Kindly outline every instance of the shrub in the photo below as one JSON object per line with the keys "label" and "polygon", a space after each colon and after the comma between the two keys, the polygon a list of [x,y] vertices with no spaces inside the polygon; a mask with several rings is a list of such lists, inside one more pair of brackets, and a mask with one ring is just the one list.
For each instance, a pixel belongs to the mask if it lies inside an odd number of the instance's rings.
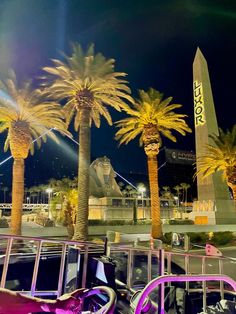
{"label": "shrub", "polygon": [[169,222],[170,225],[193,225],[194,223],[194,221],[189,219],[183,219],[185,220],[181,219],[170,219]]}
{"label": "shrub", "polygon": [[226,231],[224,232],[215,232],[212,239],[211,239],[210,243],[217,245],[223,245],[233,242],[234,238],[233,232]]}
{"label": "shrub", "polygon": [[93,220],[89,220],[89,225],[92,226],[98,226],[96,225],[106,226],[123,225],[132,225],[133,223],[133,221],[131,220],[99,220],[95,219]]}
{"label": "shrub", "polygon": [[44,227],[54,227],[54,221],[48,218],[46,218],[44,222]]}
{"label": "shrub", "polygon": [[[89,225],[91,226],[95,226],[99,225],[104,226],[125,225],[133,225],[134,223],[134,221],[132,220],[106,220],[92,219],[94,220],[89,220]],[[139,225],[149,225],[151,224],[151,220],[139,220],[134,224]]]}
{"label": "shrub", "polygon": [[151,219],[146,219],[144,220],[138,220],[137,223],[139,225],[150,225],[151,223]]}
{"label": "shrub", "polygon": [[5,217],[1,217],[3,218],[0,218],[0,228],[8,228],[9,226],[7,219]]}
{"label": "shrub", "polygon": [[205,245],[208,240],[208,234],[203,232],[199,232],[201,233],[187,233],[187,234],[190,238],[190,242],[194,244],[198,244]]}
{"label": "shrub", "polygon": [[165,243],[170,245],[172,240],[172,232],[167,233],[163,234],[163,236],[161,240]]}

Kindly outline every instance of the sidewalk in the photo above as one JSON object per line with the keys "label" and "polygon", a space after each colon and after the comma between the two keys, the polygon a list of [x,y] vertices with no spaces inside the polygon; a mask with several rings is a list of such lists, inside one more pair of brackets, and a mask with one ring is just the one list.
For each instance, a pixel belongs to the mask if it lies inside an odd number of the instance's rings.
{"label": "sidewalk", "polygon": [[[61,226],[51,227],[44,227],[37,224],[33,222],[23,222],[22,235],[26,236],[41,237],[63,237],[67,238],[67,231],[66,227]],[[217,232],[230,231],[236,233],[236,225],[163,225],[163,233],[174,232],[180,233],[191,232]],[[150,225],[125,225],[119,226],[115,226],[89,226],[89,235],[99,236],[100,235],[105,235],[107,231],[116,231],[122,233],[129,233],[150,234]],[[10,234],[10,228],[0,228],[0,234]]]}

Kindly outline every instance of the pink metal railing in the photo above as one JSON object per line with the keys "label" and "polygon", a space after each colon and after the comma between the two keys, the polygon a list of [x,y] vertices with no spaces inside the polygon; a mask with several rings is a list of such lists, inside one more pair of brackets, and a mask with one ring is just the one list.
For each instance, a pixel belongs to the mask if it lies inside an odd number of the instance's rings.
{"label": "pink metal railing", "polygon": [[[50,239],[35,237],[18,236],[4,235],[0,235],[0,247],[1,251],[0,260],[2,259],[3,263],[2,273],[0,273],[0,287],[5,289],[6,285],[7,276],[9,269],[10,258],[19,255],[19,253],[13,252],[18,249],[19,252],[19,245],[22,245],[23,242],[31,245],[30,249],[34,249],[31,255],[34,256],[34,265],[31,283],[30,291],[23,291],[23,293],[29,294],[33,296],[38,295],[53,295],[60,296],[63,292],[63,281],[65,269],[65,264],[67,252],[69,247],[73,247],[79,251],[79,254],[83,254],[84,257],[82,271],[82,281],[81,286],[86,288],[88,254],[90,250],[97,250],[103,252],[104,248],[100,244],[100,246],[91,242],[81,242],[61,240]],[[40,260],[43,254],[42,249],[44,245],[58,245],[60,250],[56,252],[59,254],[60,262],[57,287],[57,290],[53,290],[37,291],[36,286],[39,270],[39,266]]]}
{"label": "pink metal railing", "polygon": [[[166,275],[156,278],[147,284],[145,288],[143,290],[136,306],[134,314],[139,314],[141,313],[143,304],[145,300],[152,291],[158,287],[158,286],[163,285],[166,283],[175,282],[189,282],[200,281],[204,282],[209,281],[223,281],[231,285],[235,292],[236,292],[236,282],[231,278],[227,276],[223,275],[209,275],[203,274],[205,275]],[[160,305],[161,303],[161,308],[157,311],[161,314],[165,314],[164,305],[164,294],[161,293],[160,296],[161,300]],[[205,311],[204,307],[202,311]]]}

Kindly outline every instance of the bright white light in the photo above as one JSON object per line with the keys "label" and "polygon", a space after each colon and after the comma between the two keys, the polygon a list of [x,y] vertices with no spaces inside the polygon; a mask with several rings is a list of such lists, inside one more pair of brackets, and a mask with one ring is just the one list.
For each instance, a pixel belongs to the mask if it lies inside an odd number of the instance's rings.
{"label": "bright white light", "polygon": [[46,191],[48,194],[52,193],[53,189],[51,188],[47,188]]}
{"label": "bright white light", "polygon": [[146,192],[146,190],[145,186],[138,186],[138,190],[141,194],[142,193]]}

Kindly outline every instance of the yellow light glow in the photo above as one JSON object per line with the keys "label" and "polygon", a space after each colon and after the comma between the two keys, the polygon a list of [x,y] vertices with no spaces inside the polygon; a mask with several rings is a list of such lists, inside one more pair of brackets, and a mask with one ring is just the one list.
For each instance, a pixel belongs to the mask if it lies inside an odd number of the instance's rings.
{"label": "yellow light glow", "polygon": [[194,118],[195,123],[195,127],[201,126],[205,124],[206,121],[205,118],[204,99],[202,87],[202,83],[196,80],[193,84],[194,103],[194,112],[195,120]]}

